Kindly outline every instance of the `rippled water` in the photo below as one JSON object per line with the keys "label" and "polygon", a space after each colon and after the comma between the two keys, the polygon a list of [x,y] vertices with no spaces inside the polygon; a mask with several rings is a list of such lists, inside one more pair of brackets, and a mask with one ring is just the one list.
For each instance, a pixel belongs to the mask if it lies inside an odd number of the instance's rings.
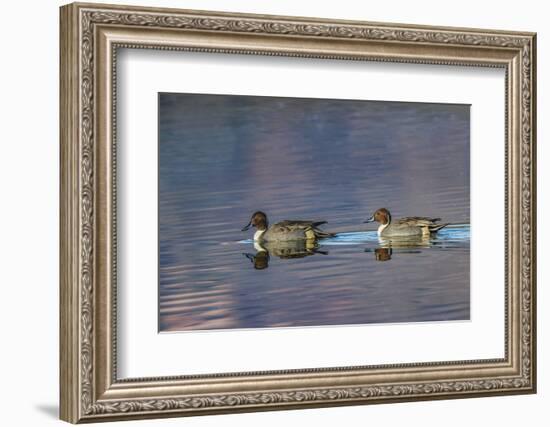
{"label": "rippled water", "polygon": [[[469,106],[455,105],[176,94],[159,95],[159,268],[159,322],[161,331],[435,321],[469,319],[470,304],[469,271]],[[317,247],[253,245],[252,232],[240,232],[255,210],[264,210],[272,223],[284,219],[313,219],[330,221],[321,228],[338,233],[336,237],[322,240]],[[389,208],[393,217],[416,215],[441,217],[443,221],[453,223],[430,240],[418,242],[380,242],[373,224],[362,224],[379,206]]]}

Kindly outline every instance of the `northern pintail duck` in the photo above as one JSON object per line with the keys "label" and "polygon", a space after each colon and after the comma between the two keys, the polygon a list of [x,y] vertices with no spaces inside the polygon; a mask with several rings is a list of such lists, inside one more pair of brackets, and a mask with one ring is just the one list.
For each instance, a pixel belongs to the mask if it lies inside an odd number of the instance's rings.
{"label": "northern pintail duck", "polygon": [[308,240],[314,240],[333,236],[333,234],[319,229],[318,226],[326,223],[326,221],[307,221],[285,220],[269,226],[266,214],[260,211],[256,211],[252,216],[250,222],[241,231],[245,231],[251,227],[256,227],[257,230],[254,235],[254,241],[275,241]]}
{"label": "northern pintail duck", "polygon": [[396,237],[411,238],[420,237],[428,237],[433,233],[435,233],[449,224],[447,223],[437,223],[441,218],[417,217],[406,217],[394,220],[393,221],[390,212],[385,208],[380,208],[364,223],[375,222],[381,223],[378,229],[378,236],[387,238]]}

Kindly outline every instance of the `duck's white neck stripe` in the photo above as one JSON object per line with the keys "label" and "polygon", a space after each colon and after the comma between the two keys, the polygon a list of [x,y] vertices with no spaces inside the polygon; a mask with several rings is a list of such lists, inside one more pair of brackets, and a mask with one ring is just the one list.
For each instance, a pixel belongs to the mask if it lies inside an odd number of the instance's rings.
{"label": "duck's white neck stripe", "polygon": [[261,237],[264,233],[267,230],[257,230],[254,235],[254,239],[255,241],[259,241]]}
{"label": "duck's white neck stripe", "polygon": [[381,236],[382,231],[389,225],[389,222],[385,224],[381,224],[378,228],[378,236]]}

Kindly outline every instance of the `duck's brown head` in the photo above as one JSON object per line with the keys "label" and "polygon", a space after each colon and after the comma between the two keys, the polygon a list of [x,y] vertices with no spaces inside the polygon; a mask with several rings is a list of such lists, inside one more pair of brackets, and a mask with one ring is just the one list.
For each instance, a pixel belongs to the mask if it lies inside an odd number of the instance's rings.
{"label": "duck's brown head", "polygon": [[251,226],[255,227],[259,230],[266,230],[268,226],[268,223],[266,214],[260,211],[256,211],[252,216],[250,221],[249,222],[241,231],[245,231],[249,229]]}
{"label": "duck's brown head", "polygon": [[389,211],[385,208],[380,208],[368,219],[363,223],[377,222],[383,225],[388,224],[391,222],[391,216]]}

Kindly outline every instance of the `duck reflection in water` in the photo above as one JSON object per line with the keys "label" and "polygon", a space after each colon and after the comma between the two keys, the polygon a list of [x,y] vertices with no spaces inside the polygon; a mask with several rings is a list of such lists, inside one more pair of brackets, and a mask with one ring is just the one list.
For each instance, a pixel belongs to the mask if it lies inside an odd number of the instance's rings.
{"label": "duck reflection in water", "polygon": [[418,237],[420,238],[391,239],[379,238],[379,243],[380,247],[372,249],[367,247],[364,251],[368,253],[374,253],[375,261],[387,261],[391,260],[394,253],[394,249],[396,249],[396,253],[401,254],[421,254],[423,249],[429,248],[431,246],[430,239],[426,237]]}
{"label": "duck reflection in water", "polygon": [[257,254],[247,253],[242,254],[247,258],[253,263],[254,269],[261,270],[268,268],[270,258],[268,250],[260,250],[255,253]]}
{"label": "duck reflection in water", "polygon": [[317,254],[327,255],[329,251],[323,251],[319,249],[320,247],[316,241],[309,239],[305,240],[286,241],[270,242],[254,242],[255,254],[249,253],[243,253],[243,255],[253,263],[254,269],[261,270],[268,268],[271,254],[282,259],[295,259]]}
{"label": "duck reflection in water", "polygon": [[374,250],[375,258],[378,261],[386,261],[391,260],[392,252],[393,252],[391,248],[377,248]]}

